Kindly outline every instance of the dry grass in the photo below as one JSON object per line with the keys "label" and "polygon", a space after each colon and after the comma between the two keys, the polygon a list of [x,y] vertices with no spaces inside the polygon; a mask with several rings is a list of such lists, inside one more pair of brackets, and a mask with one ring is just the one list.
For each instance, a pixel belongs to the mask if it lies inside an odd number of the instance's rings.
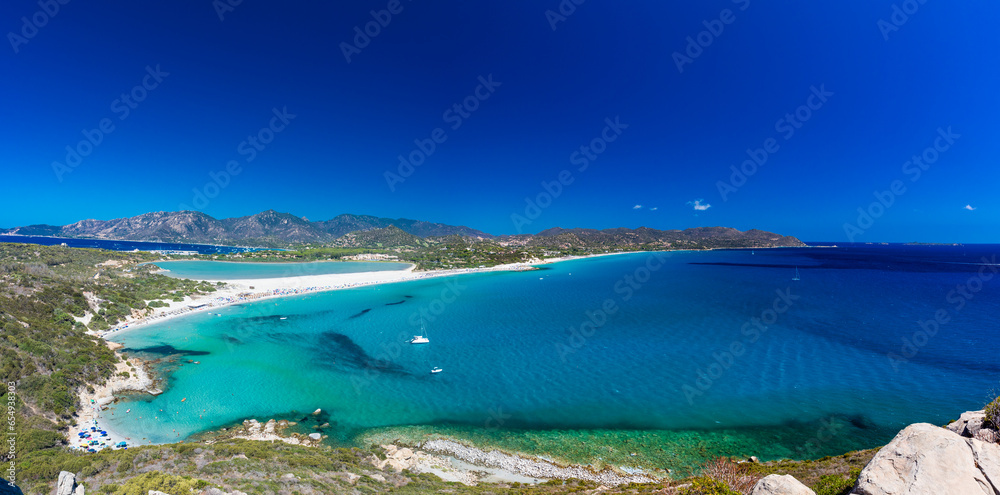
{"label": "dry grass", "polygon": [[745,495],[749,495],[761,476],[751,472],[749,468],[746,464],[736,463],[728,459],[722,458],[716,458],[703,466],[703,475],[726,484],[731,489]]}

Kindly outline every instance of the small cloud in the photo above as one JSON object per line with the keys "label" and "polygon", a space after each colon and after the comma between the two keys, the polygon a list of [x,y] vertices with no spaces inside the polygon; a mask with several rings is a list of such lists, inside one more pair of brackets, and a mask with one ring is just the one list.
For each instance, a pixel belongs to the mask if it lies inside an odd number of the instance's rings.
{"label": "small cloud", "polygon": [[970,206],[972,205],[967,204],[964,208],[965,209],[971,211],[975,210],[977,208]]}
{"label": "small cloud", "polygon": [[659,210],[658,209],[658,207],[653,207],[648,210],[653,211]]}
{"label": "small cloud", "polygon": [[699,211],[704,211],[710,208],[712,206],[709,204],[702,204],[703,199],[698,199],[685,203],[692,206],[694,210]]}
{"label": "small cloud", "polygon": [[643,206],[639,204],[636,204],[633,208],[634,210],[638,210],[643,208]]}

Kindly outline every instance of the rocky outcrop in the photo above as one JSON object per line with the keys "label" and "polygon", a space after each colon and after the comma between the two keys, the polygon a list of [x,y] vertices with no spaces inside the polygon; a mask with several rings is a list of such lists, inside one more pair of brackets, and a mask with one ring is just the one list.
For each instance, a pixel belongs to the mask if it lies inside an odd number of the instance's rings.
{"label": "rocky outcrop", "polygon": [[85,491],[83,486],[76,483],[76,477],[73,473],[65,471],[61,471],[57,482],[56,495],[85,495]]}
{"label": "rocky outcrop", "polygon": [[956,431],[967,432],[978,416],[966,413],[964,424],[953,424],[953,428],[947,429],[924,423],[913,424],[904,429],[887,445],[880,450],[863,470],[852,494],[857,495],[950,495],[1000,494],[1000,446],[961,436]]}
{"label": "rocky outcrop", "polygon": [[945,428],[959,435],[966,437],[974,437],[979,430],[983,428],[983,423],[985,419],[985,411],[967,411],[960,416],[958,420],[946,426]]}
{"label": "rocky outcrop", "polygon": [[255,419],[250,419],[243,422],[243,427],[234,430],[230,433],[233,438],[261,441],[280,441],[294,445],[315,446],[320,444],[325,435],[318,435],[314,433],[307,436],[297,433],[293,433],[286,435],[284,431],[287,427],[296,424],[285,420],[277,421],[272,419],[263,424]]}
{"label": "rocky outcrop", "polygon": [[504,453],[496,450],[488,452],[448,440],[432,440],[421,444],[424,450],[431,451],[453,456],[466,462],[487,467],[495,468],[533,478],[552,479],[579,479],[593,481],[606,485],[618,485],[632,483],[651,483],[658,481],[646,475],[622,475],[610,470],[596,472],[581,466],[562,467],[543,460],[529,459]]}
{"label": "rocky outcrop", "polygon": [[776,475],[772,474],[760,479],[755,485],[752,490],[751,495],[815,495],[815,492],[790,475]]}

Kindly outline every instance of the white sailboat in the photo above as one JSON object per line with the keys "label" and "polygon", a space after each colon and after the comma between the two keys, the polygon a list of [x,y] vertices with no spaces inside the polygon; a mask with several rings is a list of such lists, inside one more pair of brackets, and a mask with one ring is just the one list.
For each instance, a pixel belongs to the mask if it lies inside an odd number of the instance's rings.
{"label": "white sailboat", "polygon": [[431,374],[435,374],[439,373],[443,371],[443,369],[439,367],[433,367],[430,372]]}
{"label": "white sailboat", "polygon": [[795,281],[799,281],[800,279],[800,277],[798,267],[796,267],[795,270],[795,275],[792,280]]}
{"label": "white sailboat", "polygon": [[423,321],[421,321],[421,327],[422,335],[415,335],[412,339],[410,339],[409,343],[414,344],[425,344],[430,342],[428,338],[424,336],[422,334],[426,333],[424,327]]}

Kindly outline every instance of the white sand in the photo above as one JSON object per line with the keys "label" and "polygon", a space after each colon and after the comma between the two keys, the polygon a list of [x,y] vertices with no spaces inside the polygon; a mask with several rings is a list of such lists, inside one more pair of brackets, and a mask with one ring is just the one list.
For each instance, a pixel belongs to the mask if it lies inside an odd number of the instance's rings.
{"label": "white sand", "polygon": [[[283,297],[332,290],[429,278],[495,271],[519,271],[535,269],[532,265],[527,263],[517,263],[483,268],[425,271],[415,271],[413,264],[404,270],[297,276],[276,278],[225,280],[204,280],[213,284],[220,282],[227,284],[213,293],[184,298],[181,302],[169,302],[167,307],[155,308],[152,314],[140,319],[130,318],[107,331],[93,333],[98,336],[105,337],[123,330],[151,323],[155,323],[191,313],[216,309],[230,305],[277,297]],[[563,259],[538,261],[532,264],[546,263]],[[193,305],[204,305],[197,308],[189,307]]]}
{"label": "white sand", "polygon": [[[137,446],[137,439],[128,438],[107,428],[106,415],[113,414],[102,409],[114,401],[114,393],[128,390],[160,393],[154,386],[153,381],[146,373],[141,363],[128,360],[122,360],[116,363],[115,373],[105,384],[93,386],[94,392],[90,394],[85,386],[81,388],[79,396],[81,405],[76,425],[68,429],[67,438],[71,448],[85,450],[89,447],[99,450],[113,446],[122,441],[126,441],[129,446]],[[91,432],[91,427],[106,431],[108,436],[101,436],[99,432]],[[79,439],[78,432],[84,432],[90,435],[90,439]],[[92,446],[88,444],[92,439],[105,443]],[[128,372],[130,376],[126,378],[118,374],[122,372]],[[108,344],[113,349],[120,345]]]}

